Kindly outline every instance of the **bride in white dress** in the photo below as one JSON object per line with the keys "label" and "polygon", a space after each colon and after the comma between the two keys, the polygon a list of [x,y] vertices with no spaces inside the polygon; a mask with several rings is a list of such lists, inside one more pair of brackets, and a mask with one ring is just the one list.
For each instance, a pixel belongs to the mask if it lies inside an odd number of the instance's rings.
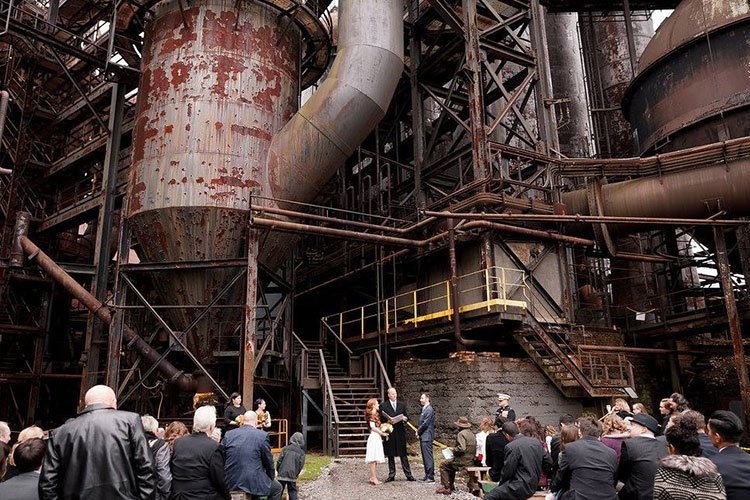
{"label": "bride in white dress", "polygon": [[365,415],[370,430],[370,434],[367,441],[365,462],[369,465],[370,474],[369,483],[375,485],[382,484],[376,477],[378,463],[384,463],[385,459],[382,440],[388,434],[380,430],[380,417],[379,404],[376,399],[370,399],[367,403]]}

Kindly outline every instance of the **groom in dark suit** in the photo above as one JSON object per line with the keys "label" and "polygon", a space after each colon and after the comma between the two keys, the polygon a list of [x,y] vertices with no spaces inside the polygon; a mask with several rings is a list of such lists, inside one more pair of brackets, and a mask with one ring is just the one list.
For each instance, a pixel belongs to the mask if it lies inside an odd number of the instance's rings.
{"label": "groom in dark suit", "polygon": [[[393,431],[388,439],[384,443],[384,451],[388,459],[389,472],[386,482],[395,481],[395,457],[399,456],[404,473],[408,481],[415,481],[410,468],[407,456],[405,423],[408,419],[406,408],[404,404],[397,400],[397,390],[392,387],[388,389],[388,400],[383,402],[380,406],[381,412],[381,417],[393,425]],[[404,419],[400,421],[396,421],[392,418],[402,414]]]}
{"label": "groom in dark suit", "polygon": [[425,476],[421,481],[429,483],[434,483],[434,470],[433,443],[435,432],[435,419],[434,410],[431,404],[429,394],[423,393],[420,397],[420,402],[422,409],[419,420],[419,424],[416,431],[416,435],[420,442],[420,447],[425,470]]}

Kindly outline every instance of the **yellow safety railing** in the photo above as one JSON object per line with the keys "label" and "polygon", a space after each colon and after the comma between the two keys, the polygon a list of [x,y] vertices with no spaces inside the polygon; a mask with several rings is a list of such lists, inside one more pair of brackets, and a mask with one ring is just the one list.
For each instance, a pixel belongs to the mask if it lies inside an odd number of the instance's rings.
{"label": "yellow safety railing", "polygon": [[[340,339],[358,337],[363,338],[365,333],[382,330],[388,333],[393,329],[405,326],[418,326],[423,323],[441,318],[452,319],[455,306],[452,302],[450,280],[446,280],[417,289],[408,291],[386,299],[323,317],[322,320]],[[495,307],[506,311],[509,307],[526,308],[529,300],[528,287],[524,271],[494,266],[457,277],[458,307],[459,314],[484,308],[489,312]]]}

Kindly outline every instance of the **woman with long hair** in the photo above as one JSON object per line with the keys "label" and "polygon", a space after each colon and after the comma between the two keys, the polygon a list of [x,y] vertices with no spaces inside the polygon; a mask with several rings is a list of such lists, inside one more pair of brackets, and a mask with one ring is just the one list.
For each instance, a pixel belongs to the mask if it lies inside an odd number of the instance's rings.
{"label": "woman with long hair", "polygon": [[370,399],[367,403],[365,413],[365,418],[371,431],[367,441],[365,462],[369,465],[370,476],[369,483],[373,485],[377,485],[382,483],[377,479],[377,463],[385,463],[385,459],[382,440],[388,434],[380,430],[380,417],[379,404],[376,399]]}
{"label": "woman with long hair", "polygon": [[661,433],[663,434],[667,427],[670,419],[673,414],[677,413],[677,404],[670,398],[665,398],[660,401],[659,408],[660,413],[662,416],[662,422],[660,428]]}
{"label": "woman with long hair", "polygon": [[672,424],[665,432],[669,455],[659,461],[654,483],[654,500],[673,500],[691,498],[699,498],[703,500],[726,500],[725,486],[716,466],[712,461],[701,456],[702,450],[698,434],[698,428],[693,420],[678,415],[672,419]]}
{"label": "woman with long hair", "polygon": [[604,419],[602,423],[602,435],[599,440],[608,447],[614,450],[617,454],[618,461],[619,461],[624,440],[630,437],[630,430],[627,422],[615,414],[609,414]]}
{"label": "woman with long hair", "polygon": [[179,421],[172,421],[166,428],[164,434],[164,440],[169,446],[170,454],[174,448],[174,441],[179,438],[185,435],[189,434],[189,430],[185,424]]}
{"label": "woman with long hair", "polygon": [[244,415],[246,411],[245,407],[242,404],[242,395],[238,392],[233,392],[230,396],[223,417],[228,430],[241,426],[237,419],[240,415]]}
{"label": "woman with long hair", "polygon": [[475,462],[479,465],[486,466],[486,454],[485,445],[487,436],[494,431],[494,425],[492,419],[489,417],[484,417],[479,426],[479,431],[476,435],[476,449]]}

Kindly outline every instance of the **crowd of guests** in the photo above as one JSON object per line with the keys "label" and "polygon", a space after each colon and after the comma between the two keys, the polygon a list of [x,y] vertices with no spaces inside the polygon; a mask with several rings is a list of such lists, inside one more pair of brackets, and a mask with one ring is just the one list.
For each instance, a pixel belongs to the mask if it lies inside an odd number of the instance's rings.
{"label": "crowd of guests", "polygon": [[305,444],[302,433],[295,433],[274,464],[267,428],[271,420],[263,400],[256,401],[256,411],[244,411],[239,394],[233,394],[224,416],[232,422],[223,436],[217,427],[216,406],[201,406],[194,411],[191,433],[183,422],[175,421],[162,430],[154,417],[118,410],[115,392],[107,386],[95,386],[85,393],[85,407],[78,416],[48,433],[35,426],[22,430],[12,448],[8,447],[11,434],[7,424],[0,421],[0,479],[0,500],[70,499],[134,499],[217,500],[241,497],[279,500],[286,488],[290,500],[297,499],[296,482],[305,462]]}
{"label": "crowd of guests", "polygon": [[[607,414],[600,419],[588,416],[563,415],[559,420],[559,427],[544,427],[533,415],[518,419],[509,404],[510,395],[500,393],[494,422],[489,416],[482,419],[477,435],[472,432],[472,424],[467,417],[461,417],[453,424],[457,429],[454,446],[444,451],[445,459],[439,466],[441,487],[435,493],[449,495],[454,491],[457,472],[473,466],[483,466],[492,482],[485,498],[492,500],[520,500],[529,498],[540,490],[548,491],[547,500],[644,500],[649,499],[750,500],[750,456],[738,446],[744,429],[741,420],[731,411],[715,411],[707,421],[702,414],[691,409],[686,399],[678,392],[660,402],[661,422],[649,414],[643,404],[635,403],[632,408],[624,398],[615,399]],[[408,417],[395,389],[390,388],[387,401],[370,400],[365,415],[371,430],[365,459],[370,469],[370,484],[378,485],[377,464],[389,460],[388,482],[395,479],[395,457],[399,455],[407,480],[414,480],[406,455],[405,440]],[[419,441],[426,475],[421,481],[434,482],[433,448],[435,417],[429,394],[420,394],[422,410],[416,432]],[[467,475],[467,489],[479,497],[481,486],[473,468]]]}

